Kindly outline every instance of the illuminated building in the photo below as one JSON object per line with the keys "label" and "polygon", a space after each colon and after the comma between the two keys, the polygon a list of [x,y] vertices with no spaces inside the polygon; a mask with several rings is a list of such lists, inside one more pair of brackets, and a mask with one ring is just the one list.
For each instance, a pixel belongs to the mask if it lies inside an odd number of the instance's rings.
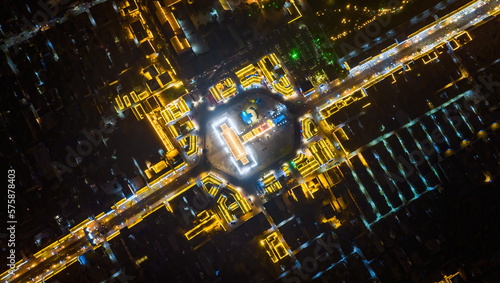
{"label": "illuminated building", "polygon": [[159,124],[155,115],[153,114],[147,114],[146,116],[158,135],[162,141],[164,145],[167,152],[173,151],[176,149],[175,148],[170,141],[163,127]]}
{"label": "illuminated building", "polygon": [[302,183],[300,184],[305,196],[308,197],[314,198],[314,193],[318,191],[320,187],[319,183],[314,183],[316,182],[308,181],[310,182]]}
{"label": "illuminated building", "polygon": [[275,126],[271,120],[267,120],[269,121],[263,123],[257,127],[248,132],[242,136],[243,140],[243,143],[246,143],[259,136],[266,132]]}
{"label": "illuminated building", "polygon": [[268,56],[264,56],[258,63],[258,65],[265,77],[271,84],[273,88],[285,97],[290,96],[294,94],[294,90],[292,85],[290,81],[276,55],[273,53]]}
{"label": "illuminated building", "polygon": [[214,86],[210,88],[210,92],[217,103],[219,103],[226,100],[232,96],[236,95],[237,91],[236,86],[231,78],[226,78]]}
{"label": "illuminated building", "polygon": [[320,114],[321,114],[323,118],[327,118],[339,111],[340,109],[349,105],[356,101],[357,101],[365,97],[366,97],[366,91],[363,87],[348,96],[342,99],[338,100],[324,108],[320,110]]}
{"label": "illuminated building", "polygon": [[185,233],[185,237],[189,240],[190,240],[199,235],[203,232],[207,233],[211,230],[220,228],[225,230],[224,226],[222,224],[218,218],[214,213],[210,211],[205,210],[203,211],[197,215],[197,220],[195,221],[199,223],[192,229]]}
{"label": "illuminated building", "polygon": [[281,168],[284,172],[287,177],[290,176],[291,172],[288,165],[287,164],[283,164],[281,167]]}
{"label": "illuminated building", "polygon": [[250,64],[246,66],[239,70],[235,73],[239,80],[244,90],[255,84],[260,85],[262,81],[262,78],[253,64]]}
{"label": "illuminated building", "polygon": [[180,118],[186,114],[190,110],[183,98],[179,98],[178,100],[171,103],[164,108],[160,113],[166,124],[167,124],[176,120]]}
{"label": "illuminated building", "polygon": [[154,165],[144,171],[145,175],[150,179],[158,174],[164,170],[167,169],[167,174],[172,173],[172,170],[167,163],[163,160],[161,160],[161,161]]}
{"label": "illuminated building", "polygon": [[261,241],[261,244],[265,246],[266,251],[270,257],[274,264],[275,263],[277,262],[281,259],[288,255],[286,249],[283,244],[280,240],[278,235],[277,232],[273,232],[273,233],[266,237],[266,239]]}
{"label": "illuminated building", "polygon": [[277,191],[282,188],[282,187],[281,183],[277,180],[273,172],[272,171],[264,175],[264,176],[262,180],[266,192],[268,193],[272,193]]}
{"label": "illuminated building", "polygon": [[[187,39],[185,34],[172,11],[174,5],[180,1],[174,0],[176,1],[154,1],[153,4],[156,9],[155,14],[162,26],[170,28],[171,32],[173,35],[169,40],[172,46],[178,55],[182,54],[190,50],[191,50],[191,46]],[[167,21],[170,25],[164,25]]]}
{"label": "illuminated building", "polygon": [[186,153],[189,157],[190,156],[198,152],[197,136],[195,135],[192,135],[185,137],[179,141],[179,143],[185,150],[186,148]]}
{"label": "illuminated building", "polygon": [[309,147],[310,150],[314,158],[321,164],[325,164],[333,160],[334,156],[333,150],[333,146],[329,140],[325,138],[323,138]]}
{"label": "illuminated building", "polygon": [[293,161],[293,165],[294,163],[296,167],[299,172],[303,177],[307,177],[309,175],[313,173],[318,169],[319,169],[320,165],[314,158],[307,158],[304,154],[300,153]]}
{"label": "illuminated building", "polygon": [[251,208],[248,202],[242,195],[239,190],[228,184],[225,188],[222,185],[222,181],[216,177],[211,174],[209,174],[201,178],[203,185],[203,189],[212,196],[217,198],[217,207],[220,212],[225,220],[229,223],[239,217],[236,216],[240,215],[241,216],[249,212]]}
{"label": "illuminated building", "polygon": [[302,126],[302,132],[304,137],[307,141],[311,139],[316,135],[318,130],[310,118],[306,118],[301,121]]}
{"label": "illuminated building", "polygon": [[299,88],[303,95],[306,97],[314,93],[315,93],[315,89],[312,83],[308,80],[307,80],[303,82],[299,85]]}
{"label": "illuminated building", "polygon": [[323,173],[318,175],[318,179],[325,188],[330,188],[334,186],[340,182],[342,180],[343,176],[341,172],[338,168],[339,167],[335,167]]}
{"label": "illuminated building", "polygon": [[179,54],[179,55],[189,50],[190,50],[191,47],[189,43],[185,37],[181,36],[175,36],[171,38],[170,41],[173,47],[177,54]]}
{"label": "illuminated building", "polygon": [[271,184],[276,181],[276,178],[272,171],[270,172],[265,175],[264,176],[262,181],[265,187],[266,186],[267,186]]}
{"label": "illuminated building", "polygon": [[222,128],[222,132],[221,134],[223,138],[230,150],[233,156],[237,161],[241,161],[242,164],[245,165],[249,162],[248,158],[246,156],[247,154],[240,139],[232,128],[228,127],[226,123],[225,123],[220,126],[221,130]]}
{"label": "illuminated building", "polygon": [[200,179],[203,184],[203,189],[213,197],[214,197],[218,194],[220,185],[222,184],[222,181],[215,177],[211,174],[208,174]]}
{"label": "illuminated building", "polygon": [[195,129],[196,129],[194,122],[191,120],[191,116],[187,115],[179,119],[175,122],[169,126],[170,132],[171,132],[173,137],[177,139],[178,138],[185,135]]}

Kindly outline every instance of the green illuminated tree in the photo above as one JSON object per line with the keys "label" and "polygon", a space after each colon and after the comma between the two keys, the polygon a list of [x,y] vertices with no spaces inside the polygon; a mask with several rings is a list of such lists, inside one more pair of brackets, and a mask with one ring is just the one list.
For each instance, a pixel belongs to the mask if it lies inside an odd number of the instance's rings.
{"label": "green illuminated tree", "polygon": [[285,2],[284,0],[271,0],[267,1],[262,3],[264,11],[274,11],[283,9]]}
{"label": "green illuminated tree", "polygon": [[290,56],[293,60],[297,60],[299,58],[300,54],[298,50],[296,49],[292,49],[294,50],[291,50]]}

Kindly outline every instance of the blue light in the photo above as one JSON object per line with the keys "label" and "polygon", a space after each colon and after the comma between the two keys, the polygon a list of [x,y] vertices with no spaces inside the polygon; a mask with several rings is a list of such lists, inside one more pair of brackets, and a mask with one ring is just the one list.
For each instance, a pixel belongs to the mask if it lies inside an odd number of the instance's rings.
{"label": "blue light", "polygon": [[274,119],[274,123],[277,124],[281,122],[285,119],[285,115],[283,114],[279,116]]}
{"label": "blue light", "polygon": [[252,114],[245,112],[247,111],[242,111],[241,114],[240,114],[242,118],[245,123],[245,124],[250,125],[252,123],[252,119],[250,119],[254,116]]}
{"label": "blue light", "polygon": [[86,257],[84,256],[86,255],[80,255],[82,256],[78,256],[78,260],[82,265],[86,265],[87,261]]}

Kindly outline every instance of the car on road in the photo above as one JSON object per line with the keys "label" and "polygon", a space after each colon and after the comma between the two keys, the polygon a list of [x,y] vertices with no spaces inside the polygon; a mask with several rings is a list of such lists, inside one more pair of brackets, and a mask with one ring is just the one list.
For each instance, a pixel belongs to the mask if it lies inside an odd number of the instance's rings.
{"label": "car on road", "polygon": [[99,238],[94,235],[93,234],[89,227],[86,227],[84,230],[87,237],[87,238],[93,247],[94,246],[98,243],[99,239]]}

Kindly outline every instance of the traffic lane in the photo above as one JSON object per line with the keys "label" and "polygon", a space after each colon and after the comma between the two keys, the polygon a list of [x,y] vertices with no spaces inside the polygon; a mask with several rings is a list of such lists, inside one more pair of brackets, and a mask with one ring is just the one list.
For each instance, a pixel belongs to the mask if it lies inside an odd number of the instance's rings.
{"label": "traffic lane", "polygon": [[[180,185],[176,184],[180,181],[188,181],[190,175],[194,172],[199,171],[200,166],[196,166],[189,169],[189,171],[171,181],[171,182],[152,192],[147,196],[143,198],[138,200],[135,204],[125,209],[120,212],[116,216],[112,218],[108,221],[101,225],[109,228],[114,225],[121,224],[126,218],[130,218],[142,212],[148,203],[154,203],[158,201],[167,194],[171,191],[175,190]],[[186,174],[189,172],[190,174]]]}
{"label": "traffic lane", "polygon": [[[17,271],[16,273],[20,276],[9,282],[27,282],[32,280],[36,278],[36,276],[40,275],[39,279],[42,279],[41,274],[45,275],[45,273],[49,272],[53,268],[52,266],[56,263],[60,263],[62,260],[64,265],[67,260],[66,256],[70,256],[72,258],[79,255],[80,247],[86,243],[84,242],[89,242],[84,238],[74,241],[58,253],[54,252],[54,256],[51,252],[47,252],[44,257],[37,258],[35,259],[31,259],[27,264],[23,266],[23,271],[20,275]],[[36,266],[32,268],[32,264],[36,264]],[[36,275],[29,275],[34,272]],[[45,256],[45,260],[43,259]]]}
{"label": "traffic lane", "polygon": [[[24,266],[15,273],[20,275],[11,282],[24,282],[36,277],[30,276],[31,273],[45,273],[51,270],[53,264],[62,260],[64,264],[67,260],[66,257],[69,256],[72,258],[80,255],[87,251],[90,244],[85,236],[78,238],[78,236],[73,236],[65,242],[60,244],[66,246],[53,254],[51,253],[54,251],[48,251],[44,253],[43,257],[30,260],[30,265]],[[148,203],[155,203],[165,196],[168,190],[175,190],[176,184],[169,183],[169,184],[152,193],[147,197],[139,201],[131,207],[120,213],[102,225],[110,231],[109,235],[115,231],[112,226],[122,223],[124,219],[136,217],[140,212],[141,214]],[[189,177],[186,173],[183,178],[177,178],[176,180],[188,181]],[[31,268],[32,263],[36,263],[35,267]],[[85,250],[81,250],[82,246]],[[179,191],[182,188],[178,188]]]}
{"label": "traffic lane", "polygon": [[197,165],[189,170],[190,174],[184,174],[174,180],[178,182],[174,183],[172,182],[153,192],[145,198],[140,200],[132,206],[121,212],[106,223],[105,227],[106,227],[111,231],[107,233],[109,235],[118,230],[112,228],[116,225],[121,225],[122,221],[125,225],[124,220],[133,218],[144,212],[144,210],[148,204],[152,204],[159,201],[167,195],[173,195],[184,188],[184,185],[179,185],[177,183],[184,184],[188,181],[191,175],[197,176],[203,171],[202,167]]}
{"label": "traffic lane", "polygon": [[[430,43],[434,43],[445,36],[451,31],[456,29],[463,30],[467,29],[470,25],[470,22],[476,18],[478,14],[487,14],[485,13],[495,6],[492,4],[476,10],[476,12],[470,12],[455,22],[451,22],[436,28],[422,40],[415,44],[404,45],[397,48],[396,53],[392,56],[387,56],[387,51],[384,59],[380,62],[368,67],[366,67],[360,71],[360,74],[355,76],[354,78],[358,77],[362,80],[377,72],[382,72],[385,67],[393,65],[393,60],[399,64],[402,58],[409,56],[416,51],[423,48]],[[353,77],[348,77],[338,86],[333,86],[329,95],[316,101],[315,105],[319,105],[324,103],[328,100],[333,98],[340,93],[339,98],[345,96],[345,94],[340,92],[348,88],[352,88],[362,86],[362,82],[354,80]],[[379,66],[383,66],[380,68],[376,68]]]}
{"label": "traffic lane", "polygon": [[[323,104],[330,99],[335,98],[337,94],[340,94],[339,98],[347,95],[340,91],[350,88],[358,87],[362,84],[364,79],[378,72],[382,72],[387,67],[392,66],[393,62],[395,61],[399,63],[402,59],[414,53],[419,49],[421,49],[430,43],[438,41],[440,37],[443,38],[452,30],[457,29],[464,30],[470,26],[470,22],[477,17],[476,11],[479,14],[484,14],[494,6],[491,2],[490,5],[486,5],[472,12],[465,14],[459,19],[438,27],[434,27],[434,30],[426,36],[424,40],[420,40],[416,43],[405,45],[396,46],[396,53],[392,56],[388,56],[388,51],[385,52],[385,58],[380,62],[363,68],[360,74],[353,77],[348,77],[338,86],[331,84],[331,94],[316,101],[315,100],[315,105],[319,105]],[[361,80],[354,80],[352,79],[357,77]]]}

